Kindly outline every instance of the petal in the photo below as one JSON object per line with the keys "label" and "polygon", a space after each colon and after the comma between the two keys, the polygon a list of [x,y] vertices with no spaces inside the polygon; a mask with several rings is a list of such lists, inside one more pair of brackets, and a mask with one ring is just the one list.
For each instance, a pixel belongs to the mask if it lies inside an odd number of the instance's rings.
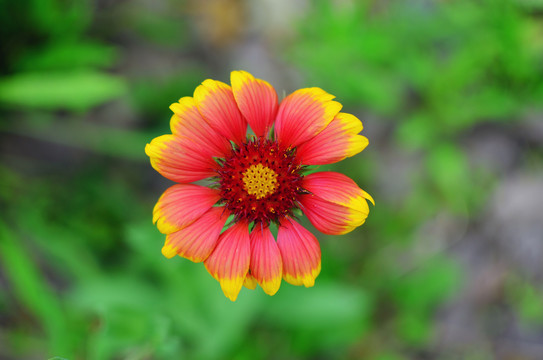
{"label": "petal", "polygon": [[252,273],[248,273],[244,281],[243,286],[244,286],[249,289],[253,290],[256,288],[257,282],[255,278],[250,274]]}
{"label": "petal", "polygon": [[351,208],[356,210],[365,212],[369,211],[366,200],[364,199],[369,199],[373,204],[373,199],[355,183],[352,179],[345,175],[337,172],[326,171],[324,172],[318,172],[310,174],[304,177],[302,181],[302,185],[304,189],[324,200]]}
{"label": "petal", "polygon": [[217,246],[204,263],[206,268],[213,277],[220,282],[221,287],[224,293],[231,301],[235,301],[242,287],[249,269],[250,257],[250,242],[247,222],[240,221],[224,232],[219,238]]}
{"label": "petal", "polygon": [[246,140],[247,123],[241,114],[235,101],[231,87],[228,85],[219,81],[209,79],[204,81],[201,85],[197,87],[194,93],[194,99],[200,112],[210,125],[213,128],[228,139],[239,145]]}
{"label": "petal", "polygon": [[323,233],[333,235],[339,235],[347,233],[353,230],[357,227],[363,224],[368,214],[350,208],[327,201],[313,195],[301,195],[300,200],[303,211],[307,216],[310,221],[317,229]]}
{"label": "petal", "polygon": [[176,184],[167,189],[159,199],[153,210],[153,223],[156,223],[158,228],[162,233],[167,234],[177,231],[189,225],[209,210],[216,202],[220,200],[220,191],[199,185],[189,184]]}
{"label": "petal", "polygon": [[304,189],[310,192],[310,194],[300,196],[300,201],[304,212],[315,227],[320,231],[327,234],[344,234],[351,231],[364,223],[369,213],[369,208],[366,199],[369,199],[373,204],[373,200],[370,195],[358,187],[354,181],[345,175],[335,172],[318,172],[306,176],[303,180],[302,185]]}
{"label": "petal", "polygon": [[251,246],[251,254],[250,269],[251,273],[267,295],[273,295],[277,292],[281,284],[282,268],[282,263],[280,251],[274,238],[269,228],[267,227],[256,226],[250,234]]}
{"label": "petal", "polygon": [[228,217],[223,207],[213,207],[191,224],[176,232],[172,233],[167,236],[165,244],[162,250],[163,255],[170,258],[177,254],[194,262],[200,262],[205,260],[214,249],[220,234]]}
{"label": "petal", "polygon": [[338,113],[334,119],[324,130],[308,141],[299,146],[296,153],[302,164],[313,165],[318,165],[329,164],[337,162],[361,152],[369,143],[367,138],[358,134],[362,131],[362,123],[354,115],[343,113]]}
{"label": "petal", "polygon": [[314,235],[298,223],[292,219],[287,217],[281,221],[278,233],[277,244],[282,257],[283,267],[283,278],[289,283],[293,285],[303,285],[306,287],[310,287],[314,285],[315,278],[319,275],[321,268],[321,256],[320,247],[318,242]]}
{"label": "petal", "polygon": [[313,225],[320,231],[326,234],[337,235],[348,233],[365,222],[369,212],[369,208],[366,199],[369,199],[373,204],[373,200],[369,194],[358,187],[352,179],[342,174],[331,171],[324,171],[305,176],[302,183],[303,188],[311,193],[307,195],[301,195],[299,199],[303,210]]}
{"label": "petal", "polygon": [[256,135],[260,137],[267,135],[271,127],[276,115],[278,106],[278,98],[274,89],[270,84],[263,80],[254,78],[250,73],[243,71],[233,71],[231,74],[231,81],[234,97],[241,112],[246,119],[249,125]]}
{"label": "petal", "polygon": [[174,135],[163,135],[152,140],[151,143],[146,145],[145,152],[150,158],[152,167],[165,177],[173,181],[181,183],[187,183],[207,178],[216,175],[214,169],[217,165],[206,149],[204,144],[198,144],[187,138]]}
{"label": "petal", "polygon": [[210,156],[223,157],[231,151],[231,146],[228,140],[211,127],[205,120],[200,113],[193,98],[189,97],[183,97],[178,102],[171,105],[170,109],[175,113],[172,117],[170,123],[170,127],[173,134],[188,138],[199,144],[205,144]]}
{"label": "petal", "polygon": [[297,146],[312,138],[320,132],[330,123],[340,110],[342,106],[340,103],[331,100],[335,97],[318,88],[305,88],[296,91],[285,98],[280,104],[276,118],[275,129],[278,140],[283,147],[288,148]]}

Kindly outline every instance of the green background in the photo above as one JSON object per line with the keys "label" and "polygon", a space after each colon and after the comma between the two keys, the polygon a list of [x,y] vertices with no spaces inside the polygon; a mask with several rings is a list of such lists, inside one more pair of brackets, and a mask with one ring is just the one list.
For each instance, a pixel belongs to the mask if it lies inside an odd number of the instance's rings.
{"label": "green background", "polygon": [[[0,0],[0,331],[0,359],[438,359],[543,359],[543,2],[536,0],[428,1],[254,1],[230,0],[180,1]],[[362,119],[370,145],[361,155],[319,169],[347,173],[377,200],[365,225],[344,236],[318,235],[322,250],[322,272],[313,288],[294,287],[284,282],[273,298],[260,290],[243,289],[235,303],[229,301],[203,266],[180,258],[168,260],[159,253],[165,237],[151,223],[152,206],[170,183],[152,169],[143,149],[153,137],[169,132],[170,104],[191,93],[206,77],[229,82],[229,71],[243,68],[275,86],[280,97],[302,87],[318,86],[335,95],[346,111]]]}

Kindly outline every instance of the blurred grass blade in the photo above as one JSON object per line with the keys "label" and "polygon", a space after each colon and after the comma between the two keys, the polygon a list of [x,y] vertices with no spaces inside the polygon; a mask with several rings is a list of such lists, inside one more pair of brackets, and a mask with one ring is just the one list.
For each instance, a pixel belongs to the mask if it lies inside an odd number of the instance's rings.
{"label": "blurred grass blade", "polygon": [[1,265],[12,288],[14,297],[22,304],[38,319],[49,342],[49,355],[71,355],[71,346],[70,341],[72,336],[68,334],[68,324],[60,302],[54,294],[28,254],[16,237],[7,227],[4,223],[0,222],[0,253]]}

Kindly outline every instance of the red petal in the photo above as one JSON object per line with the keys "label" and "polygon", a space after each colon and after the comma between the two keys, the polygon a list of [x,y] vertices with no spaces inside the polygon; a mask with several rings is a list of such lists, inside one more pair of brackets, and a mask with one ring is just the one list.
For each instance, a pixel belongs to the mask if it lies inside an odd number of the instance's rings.
{"label": "red petal", "polygon": [[351,231],[364,223],[369,213],[369,208],[366,199],[373,200],[367,193],[359,188],[353,180],[342,174],[334,172],[317,172],[304,177],[302,186],[312,194],[300,196],[300,201],[304,212],[308,217],[312,224],[320,231],[324,233],[333,235],[344,234]]}
{"label": "red petal", "polygon": [[293,285],[303,285],[307,287],[313,286],[316,278],[319,274],[321,269],[321,256],[320,247],[318,242],[314,235],[298,223],[292,219],[287,217],[281,221],[278,233],[277,244],[281,254],[283,265],[283,278],[289,283]]}
{"label": "red petal", "polygon": [[205,120],[200,113],[193,98],[189,97],[183,97],[178,102],[171,105],[170,108],[175,114],[171,117],[170,126],[173,134],[190,139],[199,144],[205,144],[210,156],[223,157],[231,151],[231,146],[228,140],[210,126]]}
{"label": "red petal", "polygon": [[263,289],[266,294],[273,295],[277,292],[281,284],[282,268],[282,263],[280,251],[270,230],[266,227],[256,226],[251,233],[251,260],[250,267],[251,273],[255,278],[258,283]]}
{"label": "red petal", "polygon": [[198,144],[189,139],[174,135],[163,135],[154,139],[146,146],[145,151],[150,158],[152,167],[165,177],[173,181],[181,183],[189,183],[194,181],[201,180],[216,175],[214,170],[217,166],[204,144]]}
{"label": "red petal", "polygon": [[275,131],[279,142],[285,148],[291,148],[299,145],[315,136],[325,128],[333,119],[343,106],[339,103],[331,100],[335,97],[318,88],[305,88],[296,91],[285,98],[279,106],[275,126]]}
{"label": "red petal", "polygon": [[230,86],[222,82],[208,79],[204,81],[201,85],[197,87],[194,93],[194,99],[200,112],[210,125],[213,128],[228,139],[233,141],[240,146],[245,141],[246,137],[247,124],[240,112],[235,101],[233,93]]}
{"label": "red petal", "polygon": [[206,268],[213,277],[220,282],[221,287],[226,297],[233,301],[235,301],[242,287],[247,274],[249,270],[250,256],[250,242],[248,228],[248,224],[242,221],[237,223],[224,232],[219,238],[216,248],[204,262]]}
{"label": "red petal", "polygon": [[153,210],[153,221],[161,232],[167,234],[177,231],[187,226],[207,212],[220,198],[219,191],[214,189],[198,185],[190,184],[176,184],[167,189],[159,199]]}
{"label": "red petal", "polygon": [[363,224],[365,217],[360,213],[346,207],[323,200],[317,196],[309,195],[305,195],[301,197],[300,203],[301,202],[303,211],[314,226],[323,233],[333,235],[339,235],[347,233],[353,230],[358,226]]}
{"label": "red petal", "polygon": [[296,153],[302,164],[313,165],[331,164],[342,160],[347,157],[353,156],[363,150],[368,144],[368,140],[365,136],[358,135],[362,130],[362,123],[355,116],[344,113],[338,113],[334,119],[324,130],[308,141],[299,146]]}
{"label": "red petal", "polygon": [[267,136],[270,129],[275,118],[278,106],[278,98],[274,89],[270,84],[263,80],[254,78],[250,73],[243,71],[233,71],[231,74],[231,81],[234,97],[241,112],[256,135],[260,137]]}
{"label": "red petal", "polygon": [[302,184],[303,188],[322,199],[364,212],[368,207],[365,199],[369,199],[373,204],[373,199],[355,183],[352,179],[345,175],[337,172],[326,171],[324,172],[318,172],[310,174],[304,177]]}
{"label": "red petal", "polygon": [[215,248],[219,235],[228,217],[223,207],[213,207],[207,212],[191,224],[178,231],[168,235],[164,246],[162,252],[166,257],[171,258],[177,254],[194,262],[199,262],[204,261]]}

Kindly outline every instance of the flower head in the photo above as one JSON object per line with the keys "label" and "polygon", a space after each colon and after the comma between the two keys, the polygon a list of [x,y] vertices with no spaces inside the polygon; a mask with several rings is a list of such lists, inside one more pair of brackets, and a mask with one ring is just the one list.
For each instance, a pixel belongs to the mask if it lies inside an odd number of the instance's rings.
{"label": "flower head", "polygon": [[[360,134],[363,125],[355,116],[340,112],[342,106],[321,88],[306,88],[295,91],[280,102],[272,86],[244,71],[232,71],[231,86],[216,80],[206,80],[196,88],[193,97],[184,97],[170,107],[174,113],[170,123],[172,133],[155,138],[145,148],[153,167],[166,178],[178,183],[167,189],[157,202],[153,212],[153,220],[166,239],[162,252],[168,258],[179,255],[195,262],[203,262],[211,275],[218,280],[225,295],[234,302],[243,285],[253,289],[257,283],[271,296],[278,291],[282,279],[294,285],[313,286],[321,266],[320,246],[315,236],[296,221],[300,209],[318,230],[326,234],[344,234],[363,224],[369,212],[367,201],[374,200],[350,178],[337,172],[317,172],[305,175],[306,166],[334,163],[359,153],[367,146],[368,140]],[[270,224],[278,225],[277,240],[270,230]],[[203,180],[206,186],[192,183]],[[248,125],[254,134],[247,135]]]}

